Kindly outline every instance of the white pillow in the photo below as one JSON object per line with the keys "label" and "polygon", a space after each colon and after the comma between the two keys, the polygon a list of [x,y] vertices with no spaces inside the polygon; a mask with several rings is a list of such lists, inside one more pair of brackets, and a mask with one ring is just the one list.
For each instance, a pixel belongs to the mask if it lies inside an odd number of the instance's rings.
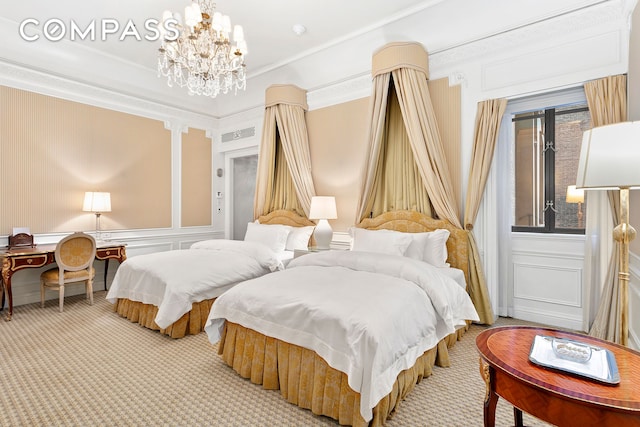
{"label": "white pillow", "polygon": [[309,240],[316,226],[305,226],[303,227],[289,227],[290,229],[286,244],[286,250],[290,251],[299,250],[306,250],[309,245]]}
{"label": "white pillow", "polygon": [[404,256],[424,261],[436,267],[446,267],[450,266],[447,262],[448,254],[446,245],[450,232],[445,229],[438,229],[431,232],[415,233],[405,233],[412,236],[412,242],[407,249]]}
{"label": "white pillow", "polygon": [[288,236],[291,228],[283,225],[266,225],[253,222],[249,222],[247,228],[244,240],[261,243],[265,245],[275,252],[279,253],[285,250]]}
{"label": "white pillow", "polygon": [[352,231],[353,242],[352,251],[362,251],[384,253],[392,255],[403,255],[412,241],[412,239],[409,233],[403,233],[387,230],[369,230],[361,228],[353,228]]}

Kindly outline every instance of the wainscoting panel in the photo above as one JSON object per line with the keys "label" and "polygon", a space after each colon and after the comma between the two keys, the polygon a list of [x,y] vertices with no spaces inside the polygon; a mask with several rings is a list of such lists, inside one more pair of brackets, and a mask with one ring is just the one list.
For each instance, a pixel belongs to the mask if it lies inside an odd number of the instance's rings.
{"label": "wainscoting panel", "polygon": [[584,235],[546,235],[539,233],[512,233],[512,250],[510,279],[513,299],[513,317],[520,319],[538,322],[560,328],[581,330],[584,306],[583,276],[584,266]]}
{"label": "wainscoting panel", "polygon": [[[582,276],[582,268],[568,268],[550,265],[521,263],[516,261],[514,264],[514,298],[545,302],[573,307],[582,307],[582,294],[581,290]],[[556,260],[547,260],[553,262]]]}

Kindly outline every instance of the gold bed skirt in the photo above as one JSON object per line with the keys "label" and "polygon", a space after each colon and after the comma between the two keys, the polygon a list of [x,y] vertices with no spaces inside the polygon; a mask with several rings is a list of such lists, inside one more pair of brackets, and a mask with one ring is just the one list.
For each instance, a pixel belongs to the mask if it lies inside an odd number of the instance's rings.
{"label": "gold bed skirt", "polygon": [[212,305],[216,298],[193,303],[191,311],[185,314],[175,322],[164,329],[159,327],[154,321],[159,308],[151,304],[147,304],[123,298],[119,298],[114,306],[114,311],[132,322],[137,323],[147,328],[158,331],[173,338],[181,338],[188,334],[193,335],[197,334],[203,331]]}
{"label": "gold bed skirt", "polygon": [[240,375],[255,384],[261,384],[265,389],[280,390],[283,397],[289,402],[311,411],[315,414],[328,416],[338,421],[340,425],[363,426],[381,426],[393,411],[397,409],[400,403],[423,378],[431,375],[434,364],[445,367],[450,365],[448,350],[465,332],[468,328],[463,328],[439,342],[437,346],[427,351],[418,359],[413,367],[403,371],[399,374],[393,386],[393,390],[379,402],[373,410],[373,420],[369,423],[365,422],[360,413],[360,394],[349,386],[346,374],[332,368],[319,356],[313,351],[265,335],[231,322],[225,322],[225,328],[217,349],[224,361]]}

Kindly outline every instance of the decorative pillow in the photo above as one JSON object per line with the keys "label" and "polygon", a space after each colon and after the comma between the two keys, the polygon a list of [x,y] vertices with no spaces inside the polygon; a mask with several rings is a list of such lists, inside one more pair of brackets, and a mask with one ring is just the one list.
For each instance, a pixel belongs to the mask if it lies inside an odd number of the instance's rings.
{"label": "decorative pillow", "polygon": [[306,250],[309,245],[309,240],[315,228],[314,226],[306,226],[302,227],[289,227],[290,229],[286,244],[286,250],[290,251],[299,250]]}
{"label": "decorative pillow", "polygon": [[290,232],[290,227],[282,225],[266,225],[253,222],[249,222],[247,228],[244,240],[247,241],[258,242],[265,245],[275,252],[279,253],[285,250],[288,236]]}
{"label": "decorative pillow", "polygon": [[412,242],[407,249],[404,256],[424,261],[436,267],[446,267],[450,266],[447,262],[448,254],[446,245],[450,232],[445,229],[438,229],[431,232],[415,233],[406,233],[412,236]]}
{"label": "decorative pillow", "polygon": [[403,233],[387,230],[370,230],[359,228],[352,228],[353,243],[352,248],[353,251],[362,251],[384,253],[392,255],[403,255],[412,241],[412,239],[409,233]]}

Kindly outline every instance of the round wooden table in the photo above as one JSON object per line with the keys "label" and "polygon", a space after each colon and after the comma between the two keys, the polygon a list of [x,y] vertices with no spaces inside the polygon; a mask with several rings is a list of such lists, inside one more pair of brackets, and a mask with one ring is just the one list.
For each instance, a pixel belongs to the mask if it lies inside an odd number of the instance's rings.
{"label": "round wooden table", "polygon": [[[640,426],[640,353],[622,346],[587,336],[559,330],[524,326],[511,326],[486,329],[477,336],[476,343],[480,356],[480,370],[487,387],[484,405],[484,425],[493,427],[495,423],[495,413],[498,396],[502,397],[513,405],[516,426],[523,426],[522,410],[542,420],[558,426]],[[620,380],[616,385],[605,384],[568,373],[542,367],[528,360],[535,335],[542,335],[567,338],[610,350],[616,359]]]}

